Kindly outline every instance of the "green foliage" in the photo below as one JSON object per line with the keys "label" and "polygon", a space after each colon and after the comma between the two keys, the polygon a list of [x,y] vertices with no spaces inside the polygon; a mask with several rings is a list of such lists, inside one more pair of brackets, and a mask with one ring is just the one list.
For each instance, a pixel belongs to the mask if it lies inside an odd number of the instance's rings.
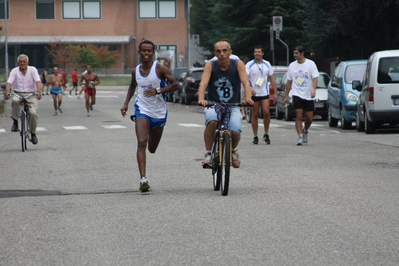
{"label": "green foliage", "polygon": [[[213,52],[213,44],[222,38],[230,39],[234,54],[238,55],[242,58],[247,57],[253,58],[253,47],[258,44],[263,46],[267,59],[270,49],[270,34],[269,29],[272,24],[272,16],[283,16],[283,30],[279,36],[291,49],[295,46],[301,44],[306,46],[308,52],[314,52],[317,57],[339,57],[344,60],[366,58],[373,52],[378,50],[399,48],[399,0],[367,0],[359,1],[335,0],[191,0],[190,25],[191,33],[199,34],[201,41],[200,46]],[[285,60],[286,48],[278,40],[274,41],[276,61]]]}

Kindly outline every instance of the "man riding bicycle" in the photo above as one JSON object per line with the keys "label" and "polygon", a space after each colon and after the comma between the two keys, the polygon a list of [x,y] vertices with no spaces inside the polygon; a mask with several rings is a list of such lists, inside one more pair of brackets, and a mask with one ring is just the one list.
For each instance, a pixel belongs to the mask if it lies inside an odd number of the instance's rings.
{"label": "man riding bicycle", "polygon": [[[18,56],[17,61],[18,67],[14,68],[11,72],[6,85],[6,99],[8,99],[11,91],[12,86],[14,93],[20,96],[25,97],[32,93],[36,93],[36,97],[29,97],[26,101],[30,108],[29,109],[30,117],[29,126],[31,133],[31,140],[33,144],[37,144],[38,140],[36,136],[36,130],[38,117],[37,114],[37,109],[38,105],[37,100],[40,100],[42,96],[41,80],[38,72],[36,68],[28,65],[29,59],[27,55],[23,54]],[[13,120],[13,124],[11,130],[13,132],[19,132],[18,123],[20,108],[20,99],[17,97],[12,97],[12,108],[11,117]]]}
{"label": "man riding bicycle", "polygon": [[[198,101],[200,105],[206,106],[208,102],[213,103],[225,102],[228,103],[236,103],[240,102],[241,84],[243,84],[245,92],[245,103],[253,104],[251,97],[251,89],[245,67],[244,63],[240,60],[229,59],[232,52],[231,47],[229,42],[223,40],[218,42],[214,46],[214,53],[218,60],[216,61],[210,61],[206,63],[198,91]],[[204,108],[206,129],[205,127],[204,136],[206,152],[202,165],[211,165],[211,150],[218,122],[218,118],[214,108]],[[238,142],[239,144],[242,124],[242,114],[239,107],[231,107],[231,114],[229,122],[229,127],[232,132],[233,164],[234,169],[240,167],[241,163],[237,150]],[[207,100],[205,100],[205,91],[208,86]]]}

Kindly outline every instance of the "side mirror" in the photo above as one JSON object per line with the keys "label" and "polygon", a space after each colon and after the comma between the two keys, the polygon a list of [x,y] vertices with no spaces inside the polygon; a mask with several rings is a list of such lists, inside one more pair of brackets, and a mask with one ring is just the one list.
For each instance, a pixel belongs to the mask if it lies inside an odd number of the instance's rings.
{"label": "side mirror", "polygon": [[340,88],[340,85],[336,82],[331,82],[331,86],[333,87]]}
{"label": "side mirror", "polygon": [[361,91],[362,89],[362,85],[360,81],[359,80],[355,80],[353,81],[352,82],[352,89],[354,90]]}

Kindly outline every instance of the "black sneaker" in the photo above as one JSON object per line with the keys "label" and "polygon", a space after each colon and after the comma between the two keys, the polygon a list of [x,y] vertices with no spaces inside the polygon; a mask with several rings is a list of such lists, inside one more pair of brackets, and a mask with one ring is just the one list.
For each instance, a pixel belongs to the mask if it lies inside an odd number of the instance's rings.
{"label": "black sneaker", "polygon": [[12,126],[11,131],[12,132],[18,132],[19,131],[18,126],[19,125],[14,123]]}
{"label": "black sneaker", "polygon": [[149,181],[142,181],[144,182],[140,182],[140,186],[139,188],[141,192],[148,192],[150,190],[150,186],[148,182]]}
{"label": "black sneaker", "polygon": [[264,134],[263,139],[266,144],[270,144],[271,142],[268,134]]}
{"label": "black sneaker", "polygon": [[37,140],[36,134],[33,134],[32,132],[31,137],[31,141],[35,146],[38,142],[38,138]]}
{"label": "black sneaker", "polygon": [[253,144],[258,144],[259,140],[257,136],[256,135],[253,139],[253,143],[252,141]]}

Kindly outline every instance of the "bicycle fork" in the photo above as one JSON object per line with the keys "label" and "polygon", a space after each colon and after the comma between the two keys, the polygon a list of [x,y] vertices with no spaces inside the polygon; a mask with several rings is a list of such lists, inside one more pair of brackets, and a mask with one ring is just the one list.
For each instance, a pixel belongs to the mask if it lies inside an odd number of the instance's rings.
{"label": "bicycle fork", "polygon": [[230,165],[232,165],[232,147],[231,134],[229,130],[222,130],[224,131],[220,132],[219,143],[218,142],[219,147],[219,151],[218,158],[219,163],[221,163],[223,160],[223,156],[225,156],[223,153],[224,149],[223,148],[225,138],[229,138],[230,139],[229,143],[230,147],[229,152],[230,150],[229,161]]}

